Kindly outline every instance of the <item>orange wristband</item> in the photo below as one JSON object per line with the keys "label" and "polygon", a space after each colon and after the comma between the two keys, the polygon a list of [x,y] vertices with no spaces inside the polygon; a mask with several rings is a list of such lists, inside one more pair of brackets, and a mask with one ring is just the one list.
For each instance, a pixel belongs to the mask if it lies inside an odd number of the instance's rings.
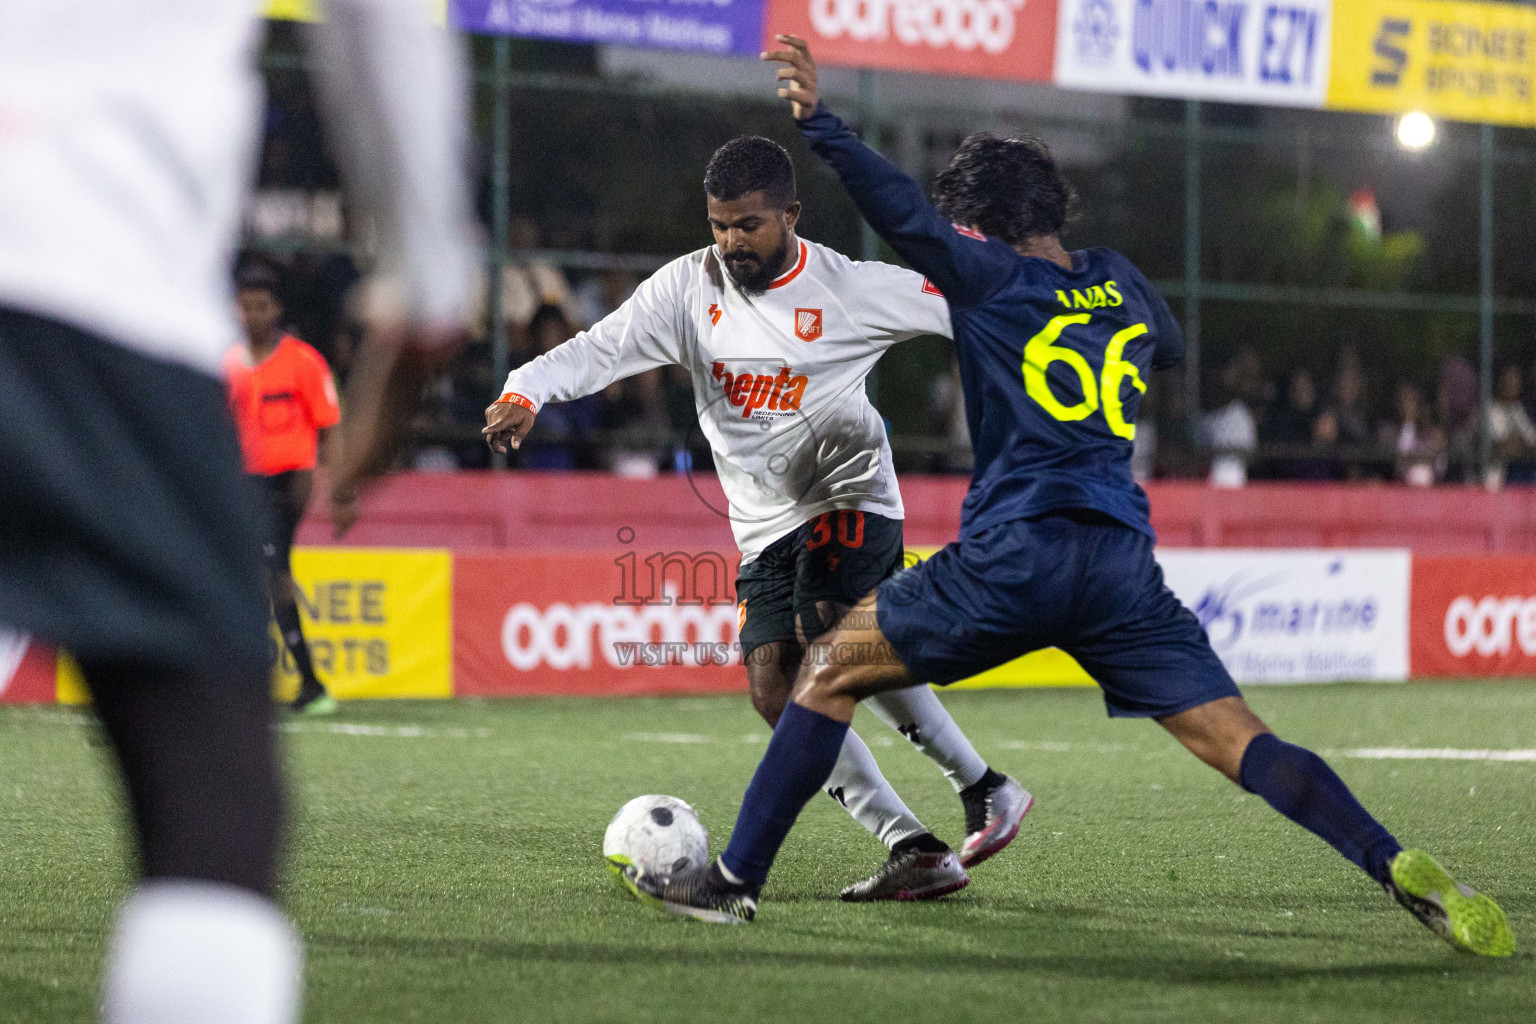
{"label": "orange wristband", "polygon": [[506,392],[493,404],[517,404],[527,409],[532,412],[537,412],[535,405],[526,397],[516,393],[510,392]]}

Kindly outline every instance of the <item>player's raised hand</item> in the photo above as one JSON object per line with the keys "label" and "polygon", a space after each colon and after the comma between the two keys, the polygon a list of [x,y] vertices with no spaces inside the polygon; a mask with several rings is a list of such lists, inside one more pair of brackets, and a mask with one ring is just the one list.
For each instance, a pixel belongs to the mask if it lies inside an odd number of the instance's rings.
{"label": "player's raised hand", "polygon": [[798,121],[807,118],[816,110],[819,100],[816,66],[807,41],[797,36],[780,34],[773,38],[785,48],[766,51],[760,54],[760,59],[766,62],[779,62],[789,66],[778,69],[777,76],[779,82],[778,95],[790,101],[793,115]]}
{"label": "player's raised hand", "polygon": [[497,402],[486,408],[487,425],[482,431],[491,450],[498,453],[505,453],[520,447],[521,442],[533,425],[536,414],[524,406],[510,402]]}

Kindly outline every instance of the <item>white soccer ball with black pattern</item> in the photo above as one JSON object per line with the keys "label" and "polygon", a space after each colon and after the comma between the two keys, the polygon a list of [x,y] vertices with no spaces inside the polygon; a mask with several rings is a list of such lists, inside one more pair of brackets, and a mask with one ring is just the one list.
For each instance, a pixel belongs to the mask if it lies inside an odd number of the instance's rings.
{"label": "white soccer ball with black pattern", "polygon": [[642,875],[662,878],[706,863],[708,856],[708,837],[693,808],[678,798],[662,795],[644,795],[631,800],[620,809],[608,826],[604,836],[603,855],[614,872],[632,881]]}

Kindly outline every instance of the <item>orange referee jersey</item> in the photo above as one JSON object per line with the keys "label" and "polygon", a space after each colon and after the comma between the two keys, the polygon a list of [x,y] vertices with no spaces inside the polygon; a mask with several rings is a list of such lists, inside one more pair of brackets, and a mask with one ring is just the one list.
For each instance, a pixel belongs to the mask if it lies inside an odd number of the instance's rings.
{"label": "orange referee jersey", "polygon": [[252,366],[244,345],[233,347],[226,357],[230,404],[238,432],[247,473],[267,475],[315,467],[319,431],[338,423],[341,413],[331,372],[323,356],[311,346],[287,334],[264,360]]}

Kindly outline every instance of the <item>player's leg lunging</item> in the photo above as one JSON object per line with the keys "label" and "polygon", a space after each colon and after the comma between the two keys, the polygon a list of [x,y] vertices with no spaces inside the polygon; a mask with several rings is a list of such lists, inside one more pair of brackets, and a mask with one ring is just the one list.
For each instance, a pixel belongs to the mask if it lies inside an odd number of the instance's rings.
{"label": "player's leg lunging", "polygon": [[[889,859],[874,876],[842,889],[842,899],[852,902],[933,899],[962,889],[970,882],[955,853],[924,826],[885,779],[867,745],[854,731],[848,730],[824,790],[891,851]],[[783,712],[804,650],[797,642],[777,641],[753,651],[746,664],[754,707],[770,725],[776,725]]]}
{"label": "player's leg lunging", "polygon": [[[785,709],[744,798],[728,847],[717,861],[702,870],[675,877],[655,893],[669,908],[681,913],[702,909],[725,913],[731,920],[750,920],[755,912],[755,901],[780,847],[803,807],[826,782],[837,762],[859,699],[914,686],[914,681],[876,625],[876,599],[872,593],[853,610],[869,614],[848,616],[852,626],[840,626],[812,646],[797,678],[793,700]],[[860,664],[847,664],[838,651],[859,651]]]}
{"label": "player's leg lunging", "polygon": [[1278,812],[1324,840],[1374,879],[1437,934],[1461,948],[1485,955],[1505,956],[1513,953],[1514,937],[1503,913],[1491,899],[1459,884],[1424,851],[1406,850],[1359,802],[1340,778],[1317,753],[1278,739],[1239,697],[1226,697],[1158,721],[1191,752],[1248,791],[1260,796]]}

